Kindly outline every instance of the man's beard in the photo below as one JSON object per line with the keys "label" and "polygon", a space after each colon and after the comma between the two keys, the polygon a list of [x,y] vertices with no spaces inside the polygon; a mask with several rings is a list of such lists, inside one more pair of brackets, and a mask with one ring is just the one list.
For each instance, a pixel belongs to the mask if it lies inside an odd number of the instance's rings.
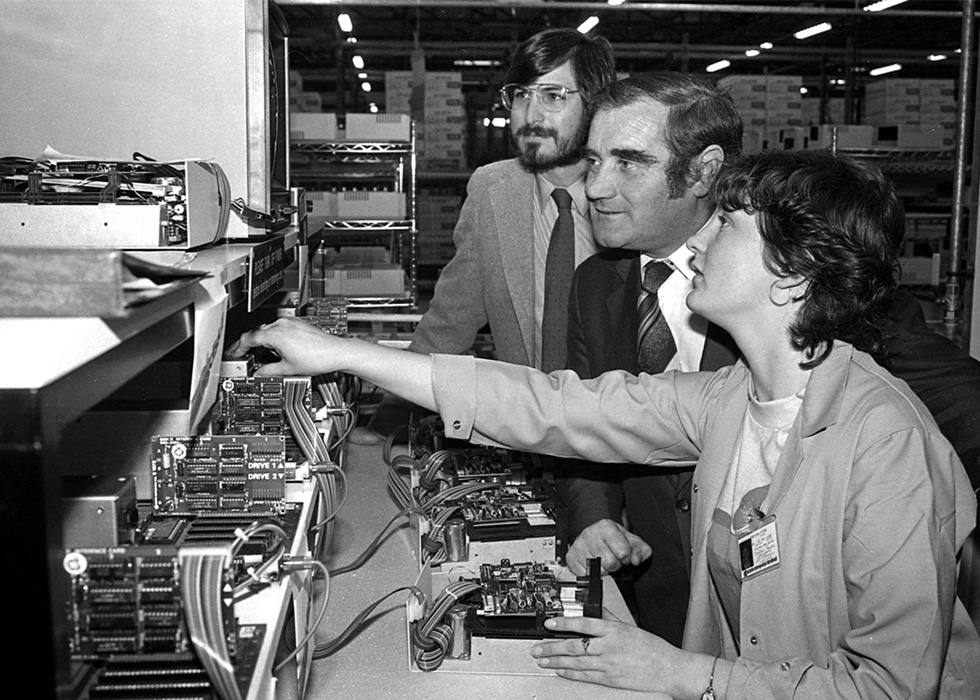
{"label": "man's beard", "polygon": [[517,140],[522,136],[533,136],[541,138],[550,138],[557,144],[554,154],[542,155],[540,150],[542,143],[538,142],[521,144],[518,142],[519,153],[518,158],[519,163],[527,172],[535,174],[549,171],[556,168],[574,164],[581,160],[588,135],[587,125],[583,123],[575,133],[568,139],[560,139],[556,130],[537,126],[525,125],[514,135]]}

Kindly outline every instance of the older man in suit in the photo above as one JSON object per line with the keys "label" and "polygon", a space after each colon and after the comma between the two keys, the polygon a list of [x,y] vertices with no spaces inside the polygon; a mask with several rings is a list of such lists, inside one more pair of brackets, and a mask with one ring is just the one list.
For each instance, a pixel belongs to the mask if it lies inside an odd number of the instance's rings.
{"label": "older man in suit", "polygon": [[[690,252],[684,243],[710,219],[715,207],[708,194],[711,181],[724,159],[737,157],[741,149],[742,121],[731,98],[696,77],[674,73],[660,73],[628,78],[606,87],[591,105],[591,127],[585,153],[590,169],[585,188],[592,208],[593,234],[605,250],[582,264],[573,277],[569,314],[568,366],[587,379],[613,369],[643,372],[712,370],[733,363],[738,351],[728,334],[689,311],[684,301],[691,287]],[[588,556],[602,556],[607,570],[617,571],[624,596],[631,602],[640,626],[680,645],[689,591],[690,485],[692,469],[653,470],[628,465],[600,466],[575,461],[564,465],[556,472],[559,492],[569,505],[571,546],[567,559],[574,572]],[[633,564],[620,569],[623,560]]]}
{"label": "older man in suit", "polygon": [[[565,368],[567,295],[573,268],[595,252],[585,191],[586,164],[581,154],[588,131],[587,104],[602,86],[616,79],[610,43],[600,37],[590,38],[572,29],[550,29],[534,35],[518,47],[507,72],[501,98],[511,117],[510,128],[520,156],[478,168],[469,179],[466,198],[454,232],[455,254],[440,275],[429,307],[415,330],[409,349],[421,353],[467,353],[480,329],[489,324],[496,359],[549,370]],[[405,422],[407,412],[395,409],[389,399],[370,424],[376,432],[385,433]],[[546,289],[546,268],[558,269],[550,259],[564,255],[567,275]],[[565,232],[563,253],[551,244],[559,227]]]}

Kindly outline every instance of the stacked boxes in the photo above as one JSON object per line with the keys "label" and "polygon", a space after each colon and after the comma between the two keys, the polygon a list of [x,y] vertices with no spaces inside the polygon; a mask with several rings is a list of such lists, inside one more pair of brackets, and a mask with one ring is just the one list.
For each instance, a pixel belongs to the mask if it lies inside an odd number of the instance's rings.
{"label": "stacked boxes", "polygon": [[721,78],[716,87],[729,91],[743,119],[745,135],[743,147],[746,152],[760,151],[780,128],[803,126],[803,107],[801,95],[802,77],[795,75],[732,75]]}
{"label": "stacked boxes", "polygon": [[303,91],[303,82],[301,74],[297,71],[293,70],[289,72],[289,86],[288,90],[289,100],[289,108],[290,112],[318,112],[322,111],[322,98],[320,93]]}
{"label": "stacked boxes", "polygon": [[453,233],[460,214],[462,201],[459,194],[449,195],[423,191],[420,195],[418,203],[418,263],[425,265],[444,265],[450,261],[455,253]]}
{"label": "stacked boxes", "polygon": [[944,148],[953,148],[955,138],[957,111],[955,80],[923,79],[919,82],[921,87],[920,99],[921,124],[925,126],[937,126],[942,132]]}
{"label": "stacked boxes", "polygon": [[[465,168],[466,113],[462,92],[461,74],[457,72],[426,72],[423,90],[424,99],[422,119],[416,125],[418,159],[420,168],[429,170],[457,171]],[[386,111],[411,113],[410,102],[413,86],[413,74],[409,71],[391,71],[386,73]]]}
{"label": "stacked boxes", "polygon": [[869,84],[865,87],[864,122],[873,125],[921,124],[920,94],[920,79],[884,79]]}
{"label": "stacked boxes", "polygon": [[[896,79],[892,78],[871,83],[865,87],[864,122],[878,126],[893,126],[904,127],[911,126],[934,127],[940,132],[943,148],[950,148],[954,143],[957,106],[954,81],[937,79]],[[915,130],[902,129],[910,133]]]}

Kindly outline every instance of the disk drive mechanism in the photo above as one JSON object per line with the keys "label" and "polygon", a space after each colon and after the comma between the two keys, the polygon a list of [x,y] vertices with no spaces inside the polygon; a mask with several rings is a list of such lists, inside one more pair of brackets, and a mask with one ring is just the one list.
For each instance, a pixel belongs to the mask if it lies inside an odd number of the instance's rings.
{"label": "disk drive mechanism", "polygon": [[286,509],[285,492],[286,475],[285,454],[285,438],[281,435],[263,436],[259,435],[237,436],[202,435],[198,436],[153,436],[151,446],[151,465],[153,485],[153,506],[156,513],[194,513],[214,510],[281,513]]}
{"label": "disk drive mechanism", "polygon": [[601,617],[602,604],[601,564],[599,559],[589,559],[589,574],[569,581],[558,579],[550,566],[542,563],[513,563],[504,558],[499,564],[483,564],[480,568],[480,604],[473,606],[468,621],[475,636],[515,638],[542,638],[562,635],[546,629],[543,622],[550,617]]}
{"label": "disk drive mechanism", "polygon": [[0,244],[14,246],[49,247],[87,247],[141,249],[170,248],[186,249],[210,244],[225,236],[231,209],[230,187],[224,172],[217,164],[197,161],[166,163],[145,160],[109,161],[65,159],[32,161],[28,159],[0,158]]}

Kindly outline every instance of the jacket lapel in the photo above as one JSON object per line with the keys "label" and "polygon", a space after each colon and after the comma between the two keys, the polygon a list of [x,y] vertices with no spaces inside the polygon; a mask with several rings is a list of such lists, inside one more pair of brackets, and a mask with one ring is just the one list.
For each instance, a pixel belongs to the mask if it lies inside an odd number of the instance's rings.
{"label": "jacket lapel", "polygon": [[613,285],[607,297],[607,315],[609,332],[608,337],[620,341],[612,343],[604,342],[603,346],[609,348],[612,356],[606,366],[599,371],[605,371],[612,367],[626,369],[634,374],[639,372],[636,353],[636,339],[638,331],[638,323],[636,302],[639,292],[639,255],[618,260],[614,266],[618,284]]}
{"label": "jacket lapel", "polygon": [[534,308],[533,223],[534,176],[524,171],[515,160],[512,164],[512,171],[492,184],[490,188],[491,214],[497,227],[504,280],[514,307],[516,317],[528,359],[528,364],[533,364],[535,327]]}

